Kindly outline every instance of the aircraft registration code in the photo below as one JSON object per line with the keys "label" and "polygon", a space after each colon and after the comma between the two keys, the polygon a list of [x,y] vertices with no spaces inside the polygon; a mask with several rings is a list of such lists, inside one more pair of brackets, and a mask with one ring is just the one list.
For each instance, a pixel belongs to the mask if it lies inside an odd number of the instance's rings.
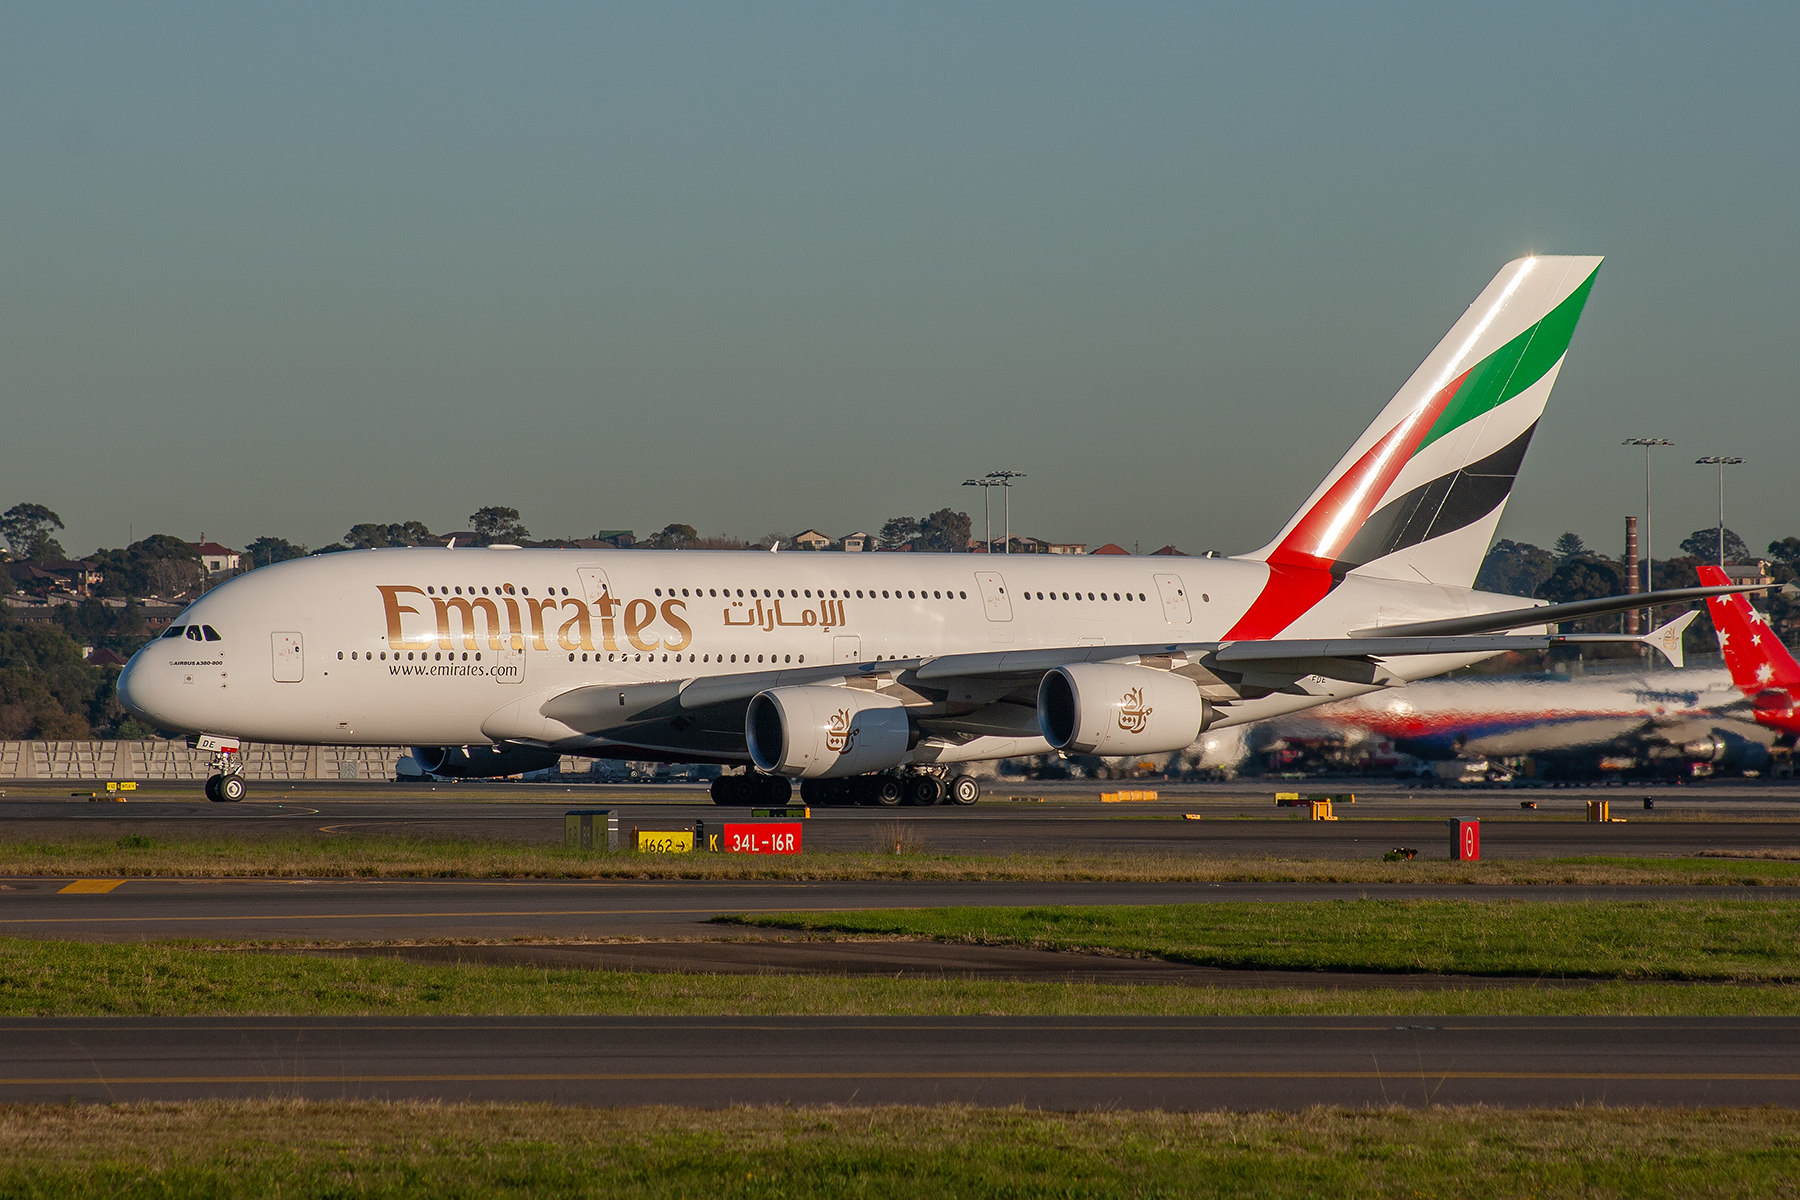
{"label": "aircraft registration code", "polygon": [[798,822],[772,823],[741,824],[728,823],[723,826],[725,850],[732,853],[767,854],[796,854],[802,851],[802,824]]}

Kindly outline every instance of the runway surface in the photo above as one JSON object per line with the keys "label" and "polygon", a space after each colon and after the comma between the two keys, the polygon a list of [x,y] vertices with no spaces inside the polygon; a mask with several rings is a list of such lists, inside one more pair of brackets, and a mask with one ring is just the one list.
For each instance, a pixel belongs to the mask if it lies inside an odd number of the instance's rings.
{"label": "runway surface", "polygon": [[258,1097],[541,1101],[598,1105],[859,1104],[960,1102],[1049,1108],[1296,1108],[1311,1104],[1743,1105],[1800,1103],[1800,1021],[1790,1018],[1295,1018],[878,1018],[42,1019],[0,1021],[0,1102],[83,1102]]}
{"label": "runway surface", "polygon": [[[815,809],[805,829],[808,848],[864,852],[891,840],[896,821],[927,851],[956,854],[1063,853],[1373,860],[1395,845],[1448,854],[1447,817],[1481,817],[1484,853],[1489,857],[1534,858],[1598,855],[1663,856],[1713,851],[1800,850],[1800,783],[1734,781],[1707,786],[1653,789],[1424,790],[1340,784],[1161,784],[1162,799],[1153,803],[1101,804],[1099,784],[1011,785],[971,808]],[[713,807],[700,787],[483,783],[430,786],[332,782],[259,786],[245,804],[208,804],[187,785],[147,785],[123,803],[87,800],[93,786],[8,785],[0,806],[0,832],[13,839],[116,838],[132,832],[169,840],[195,837],[352,839],[358,836],[459,837],[560,845],[564,813],[573,808],[615,808],[623,829],[692,828],[694,821],[748,820],[748,810]],[[1313,822],[1273,803],[1275,788],[1357,795],[1356,803],[1337,803],[1337,822]],[[1624,823],[1590,824],[1580,819],[1587,799],[1607,799]]]}
{"label": "runway surface", "polygon": [[70,879],[0,879],[0,935],[102,941],[167,939],[376,941],[405,939],[532,938],[677,938],[739,936],[747,931],[707,923],[716,914],[910,907],[1148,904],[1384,898],[1501,899],[1771,899],[1800,905],[1800,887],[1632,887],[1331,884],[885,881],[573,881],[162,879],[127,880],[105,891],[64,893]]}

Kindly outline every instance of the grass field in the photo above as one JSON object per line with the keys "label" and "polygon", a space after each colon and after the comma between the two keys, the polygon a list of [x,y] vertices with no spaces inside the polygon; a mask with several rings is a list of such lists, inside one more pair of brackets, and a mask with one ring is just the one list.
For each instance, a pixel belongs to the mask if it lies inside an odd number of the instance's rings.
{"label": "grass field", "polygon": [[1230,968],[1337,970],[1650,980],[1719,980],[1791,983],[1800,979],[1800,947],[1794,907],[1788,902],[1746,900],[1550,902],[1522,900],[1496,901],[1329,901],[1253,904],[934,909],[752,915],[716,918],[719,922],[837,934],[905,936],[981,944],[1021,945],[1056,950],[1098,950]]}
{"label": "grass field", "polygon": [[878,1015],[1426,1015],[1800,1015],[1800,989],[1790,985],[1692,984],[1610,981],[1575,987],[1518,986],[1437,990],[1304,987],[1204,987],[788,975],[708,975],[405,962],[375,952],[348,958],[243,952],[235,948],[163,943],[103,944],[0,939],[0,1016],[467,1015],[873,1016]]}
{"label": "grass field", "polygon": [[870,852],[813,852],[782,858],[715,854],[663,855],[584,853],[553,845],[456,838],[413,838],[371,835],[238,839],[219,837],[165,839],[133,834],[118,839],[0,840],[0,877],[553,878],[657,878],[806,880],[907,879],[1054,881],[1327,882],[1370,883],[1800,885],[1800,861],[1752,858],[1499,860],[1463,864],[1445,859],[1406,862],[1205,858],[1176,854],[1080,854],[980,856],[875,852],[873,831]]}
{"label": "grass field", "polygon": [[569,1196],[874,1197],[1323,1196],[1428,1197],[1611,1196],[1782,1197],[1800,1194],[1800,1114],[1782,1110],[1502,1110],[1475,1108],[1277,1113],[1058,1113],[965,1107],[879,1108],[589,1109],[518,1105],[257,1102],[0,1108],[0,1195],[26,1197],[211,1196]]}

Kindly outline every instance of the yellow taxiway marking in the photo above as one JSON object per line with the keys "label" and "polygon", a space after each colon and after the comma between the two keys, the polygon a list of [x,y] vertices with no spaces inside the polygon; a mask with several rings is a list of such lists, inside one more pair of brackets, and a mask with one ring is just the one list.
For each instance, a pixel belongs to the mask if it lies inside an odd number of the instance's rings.
{"label": "yellow taxiway marking", "polygon": [[109,893],[123,884],[126,880],[120,879],[109,880],[103,879],[85,879],[72,882],[59,890],[59,894],[100,894]]}
{"label": "yellow taxiway marking", "polygon": [[1149,1071],[735,1072],[633,1072],[384,1074],[167,1076],[0,1077],[0,1087],[107,1085],[221,1085],[392,1083],[723,1081],[840,1081],[909,1080],[932,1081],[993,1080],[1362,1080],[1391,1082],[1409,1078],[1478,1081],[1698,1082],[1703,1081],[1800,1082],[1797,1073],[1679,1072],[1371,1071]]}

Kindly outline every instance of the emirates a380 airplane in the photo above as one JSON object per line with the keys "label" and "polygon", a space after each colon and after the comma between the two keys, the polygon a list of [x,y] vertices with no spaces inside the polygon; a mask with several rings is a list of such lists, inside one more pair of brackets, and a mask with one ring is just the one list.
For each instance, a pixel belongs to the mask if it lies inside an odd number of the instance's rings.
{"label": "emirates a380 airplane", "polygon": [[[1552,636],[1545,623],[1655,603],[1643,595],[1538,608],[1471,588],[1601,263],[1594,257],[1534,257],[1506,265],[1267,547],[1228,559],[653,551],[588,552],[507,547],[375,550],[306,558],[252,571],[206,594],[130,661],[118,684],[126,708],[159,728],[189,731],[216,756],[208,796],[235,801],[244,795],[237,739],[300,744],[407,744],[430,773],[499,776],[551,764],[562,754],[745,766],[714,786],[719,803],[783,800],[797,777],[816,801],[973,803],[979,790],[954,764],[1053,751],[1116,755],[1179,750],[1209,727],[1239,724],[1423,678],[1500,652],[1586,638]],[[1742,589],[1665,592],[1667,601]]]}

